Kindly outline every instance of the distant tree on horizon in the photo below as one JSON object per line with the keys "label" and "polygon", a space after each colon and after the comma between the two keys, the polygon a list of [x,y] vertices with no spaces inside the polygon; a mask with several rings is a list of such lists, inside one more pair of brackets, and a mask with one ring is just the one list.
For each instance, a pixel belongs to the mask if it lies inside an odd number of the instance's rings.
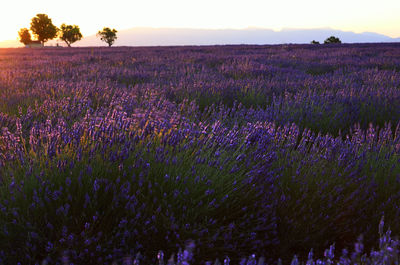
{"label": "distant tree on horizon", "polygon": [[49,40],[53,39],[57,36],[58,30],[58,28],[53,24],[51,19],[45,14],[37,14],[36,17],[32,18],[31,24],[30,28],[32,32],[42,44],[43,44]]}
{"label": "distant tree on horizon", "polygon": [[313,40],[312,39],[311,44],[320,44],[320,42],[315,40]]}
{"label": "distant tree on horizon", "polygon": [[117,38],[116,34],[117,32],[117,30],[108,28],[109,27],[104,27],[103,30],[100,31],[96,34],[99,38],[100,36],[101,41],[102,41],[106,42],[109,46],[110,47],[111,47]]}
{"label": "distant tree on horizon", "polygon": [[24,44],[25,45],[26,45],[32,42],[31,34],[30,33],[28,29],[26,28],[21,28],[19,32],[18,32],[20,40],[20,42]]}
{"label": "distant tree on horizon", "polygon": [[59,38],[65,42],[68,46],[69,47],[71,47],[71,44],[82,39],[82,34],[81,34],[79,26],[75,25],[67,25],[63,23],[60,28],[60,36]]}
{"label": "distant tree on horizon", "polygon": [[335,44],[333,43],[340,44],[341,42],[342,41],[338,38],[334,36],[331,36],[325,40],[324,43],[325,44]]}

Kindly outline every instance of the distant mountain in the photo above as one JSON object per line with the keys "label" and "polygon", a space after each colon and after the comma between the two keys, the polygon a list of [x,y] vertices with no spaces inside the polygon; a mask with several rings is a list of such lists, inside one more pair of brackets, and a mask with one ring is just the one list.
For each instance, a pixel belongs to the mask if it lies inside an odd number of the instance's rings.
{"label": "distant mountain", "polygon": [[[124,46],[152,46],[175,45],[203,45],[226,44],[271,44],[294,43],[310,43],[313,39],[322,42],[328,37],[333,35],[340,38],[342,42],[349,43],[382,42],[390,42],[399,41],[384,35],[370,32],[360,33],[348,32],[330,29],[284,29],[280,31],[275,31],[267,29],[243,29],[239,30],[229,29],[212,30],[208,29],[183,29],[161,28],[131,28],[133,29],[123,30],[118,33],[118,38],[115,45]],[[77,46],[94,46],[103,45],[96,36],[90,36],[77,43]]]}
{"label": "distant mountain", "polygon": [[[191,29],[169,28],[131,28],[133,29],[122,30],[117,33],[118,38],[114,46],[154,46],[177,45],[202,45],[235,44],[272,44],[295,43],[310,43],[313,39],[322,43],[325,39],[332,35],[340,38],[345,43],[387,42],[400,42],[400,38],[393,38],[380,34],[371,32],[357,33],[326,28],[316,29],[284,29],[280,31],[265,29],[252,28],[244,29]],[[105,46],[105,43],[102,42],[94,35],[84,38],[72,46]],[[6,42],[0,42],[0,47],[17,47],[22,45],[17,41],[10,41]],[[47,45],[56,45],[57,41],[52,41]]]}

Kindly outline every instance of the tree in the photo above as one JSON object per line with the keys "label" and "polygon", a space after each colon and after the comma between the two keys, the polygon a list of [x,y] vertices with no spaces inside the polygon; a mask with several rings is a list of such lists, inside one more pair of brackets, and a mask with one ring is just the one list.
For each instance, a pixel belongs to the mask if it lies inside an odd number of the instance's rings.
{"label": "tree", "polygon": [[62,24],[60,28],[60,39],[64,41],[69,46],[67,47],[71,47],[71,44],[82,39],[82,35],[80,31],[80,28],[76,25],[70,25]]}
{"label": "tree", "polygon": [[313,40],[312,39],[311,44],[320,44],[320,42],[318,41]]}
{"label": "tree", "polygon": [[45,14],[37,14],[36,17],[32,18],[31,25],[30,29],[40,42],[43,44],[47,41],[52,39],[56,37],[58,32],[58,28],[54,25],[53,24],[51,19]]}
{"label": "tree", "polygon": [[117,30],[113,29],[111,30],[110,28],[106,27],[102,29],[104,30],[98,32],[97,35],[101,40],[105,42],[111,47],[117,38],[116,34],[117,32]]}
{"label": "tree", "polygon": [[334,36],[331,36],[325,40],[324,43],[324,44],[328,44],[341,43],[341,40],[338,38]]}
{"label": "tree", "polygon": [[27,28],[23,28],[17,33],[19,34],[20,42],[26,45],[30,43],[31,43],[32,39],[31,40],[31,35],[28,29]]}

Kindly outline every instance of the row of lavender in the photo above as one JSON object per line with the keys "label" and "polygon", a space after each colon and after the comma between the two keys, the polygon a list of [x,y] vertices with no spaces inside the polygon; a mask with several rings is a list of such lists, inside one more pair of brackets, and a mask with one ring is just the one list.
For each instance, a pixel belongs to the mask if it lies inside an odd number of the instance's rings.
{"label": "row of lavender", "polygon": [[[47,99],[59,100],[68,96],[76,100],[88,102],[88,106],[95,109],[109,105],[118,86],[118,92],[132,95],[133,90],[139,99],[146,99],[149,90],[156,96],[178,103],[186,99],[190,101],[195,100],[202,112],[213,104],[217,105],[222,104],[231,107],[237,102],[256,111],[259,106],[263,111],[245,118],[244,122],[261,120],[273,121],[281,125],[294,122],[301,127],[336,135],[340,132],[346,132],[355,124],[359,122],[364,130],[371,123],[383,127],[385,123],[391,121],[395,126],[400,116],[399,104],[400,66],[399,44],[382,44],[378,45],[353,45],[336,47],[290,46],[251,46],[195,47],[116,49],[111,53],[103,49],[81,49],[73,52],[56,50],[40,51],[5,51],[1,63],[2,76],[0,97],[3,103],[0,109],[4,113],[18,114],[17,106],[22,106],[23,110],[33,105],[36,99],[40,103]],[[132,113],[132,106],[125,105],[128,114]],[[211,117],[199,117],[203,119],[219,119],[211,114]]]}
{"label": "row of lavender", "polygon": [[400,45],[380,45],[321,46],[246,46],[153,48],[0,50],[0,232],[0,256],[3,263],[32,263],[46,259],[54,262],[66,253],[72,263],[108,263],[141,252],[148,263],[161,248],[168,256],[191,238],[197,246],[194,256],[198,263],[227,255],[234,261],[252,253],[265,256],[268,261],[289,260],[297,253],[304,258],[312,247],[318,256],[333,242],[338,250],[351,246],[360,234],[366,233],[365,245],[370,249],[378,240],[377,226],[383,214],[394,234],[400,234],[399,218],[400,180]]}

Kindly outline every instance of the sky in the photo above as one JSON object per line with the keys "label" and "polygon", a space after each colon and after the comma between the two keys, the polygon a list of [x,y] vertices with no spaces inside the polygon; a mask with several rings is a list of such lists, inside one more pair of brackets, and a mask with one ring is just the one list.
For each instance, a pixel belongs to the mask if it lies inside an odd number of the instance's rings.
{"label": "sky", "polygon": [[358,33],[363,32],[373,32],[382,34],[392,37],[400,37],[400,0],[266,0],[134,0],[95,0],[1,0],[0,15],[0,41],[18,39],[19,28],[30,27],[31,18],[40,13],[46,13],[57,27],[63,23],[79,25],[83,36],[93,35],[105,26],[121,30],[137,27],[226,29],[261,28],[280,30],[286,28],[306,29],[319,28],[330,28]]}

